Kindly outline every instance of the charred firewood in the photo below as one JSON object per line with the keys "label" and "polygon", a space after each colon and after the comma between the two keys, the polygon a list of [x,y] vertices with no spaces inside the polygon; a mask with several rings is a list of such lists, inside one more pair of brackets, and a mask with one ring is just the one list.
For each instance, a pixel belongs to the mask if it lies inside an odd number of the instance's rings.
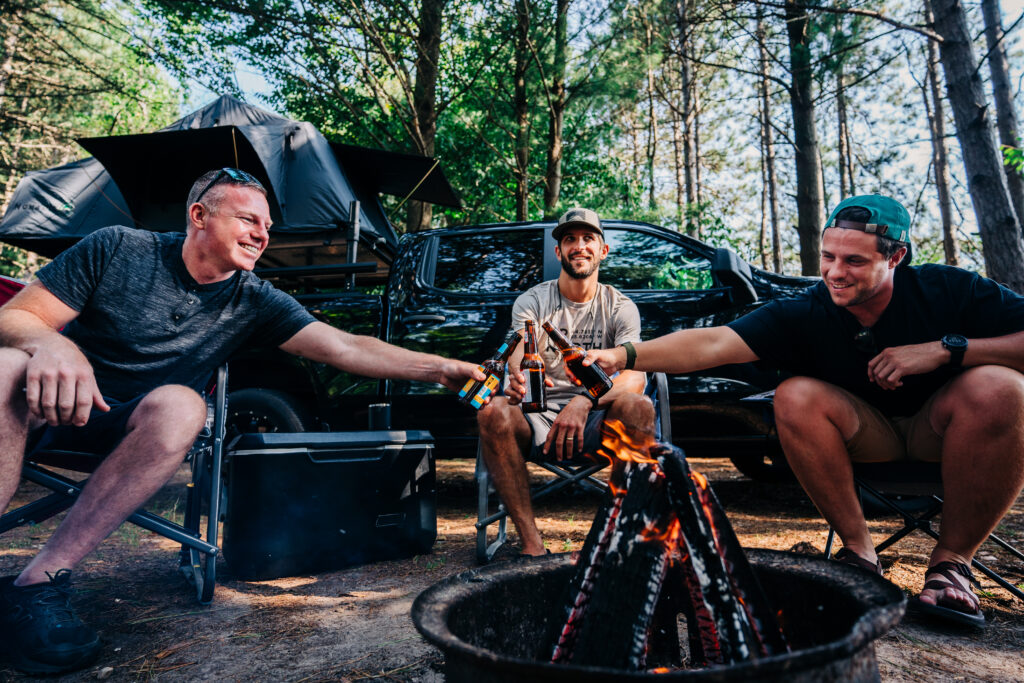
{"label": "charred firewood", "polygon": [[653,464],[634,464],[624,467],[626,495],[621,497],[621,504],[611,506],[618,510],[610,524],[606,515],[602,533],[592,547],[584,547],[571,600],[562,635],[552,657],[555,662],[584,662],[589,665],[637,670],[645,666],[650,625],[657,607],[661,585],[669,562],[663,543],[655,537],[657,527],[670,512],[662,478]]}
{"label": "charred firewood", "polygon": [[552,635],[552,662],[639,670],[649,664],[677,666],[680,658],[676,614],[686,616],[690,666],[727,664],[788,651],[782,633],[721,507],[701,475],[691,472],[682,451],[671,446],[633,441],[622,426],[611,421],[603,445],[613,461],[609,501],[601,507],[585,543],[564,602],[564,618],[557,633]]}
{"label": "charred firewood", "polygon": [[724,664],[789,651],[769,604],[721,507],[706,481],[700,474],[692,472],[681,450],[671,446],[659,445],[654,452],[667,480],[668,494],[681,525],[689,556],[689,562],[700,586],[700,595],[715,625]]}

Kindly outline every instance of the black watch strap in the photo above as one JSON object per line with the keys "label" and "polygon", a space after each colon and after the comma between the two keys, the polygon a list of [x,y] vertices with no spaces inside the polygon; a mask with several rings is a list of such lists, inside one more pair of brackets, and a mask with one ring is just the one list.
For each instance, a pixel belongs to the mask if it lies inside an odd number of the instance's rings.
{"label": "black watch strap", "polygon": [[942,337],[941,342],[943,347],[951,353],[949,365],[955,368],[961,368],[963,363],[964,356],[968,345],[968,341],[964,336],[957,334],[948,334]]}

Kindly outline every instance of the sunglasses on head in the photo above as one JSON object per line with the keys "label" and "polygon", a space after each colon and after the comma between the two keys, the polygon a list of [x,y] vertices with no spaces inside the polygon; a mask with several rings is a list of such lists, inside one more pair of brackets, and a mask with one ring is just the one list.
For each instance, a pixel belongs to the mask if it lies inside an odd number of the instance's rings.
{"label": "sunglasses on head", "polygon": [[226,178],[238,183],[252,183],[257,185],[263,187],[259,180],[254,176],[244,171],[235,168],[225,167],[220,170],[198,195],[193,203],[199,203],[203,196],[213,187],[219,183],[222,179]]}
{"label": "sunglasses on head", "polygon": [[857,351],[864,354],[877,355],[878,351],[877,345],[871,328],[864,327],[853,335],[853,339],[854,345]]}

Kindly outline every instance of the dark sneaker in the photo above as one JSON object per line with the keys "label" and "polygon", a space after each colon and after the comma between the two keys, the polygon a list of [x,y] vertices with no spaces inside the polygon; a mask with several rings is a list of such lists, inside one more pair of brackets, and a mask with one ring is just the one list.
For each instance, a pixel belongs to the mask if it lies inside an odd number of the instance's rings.
{"label": "dark sneaker", "polygon": [[34,674],[52,674],[79,669],[89,664],[99,652],[100,646],[99,638],[95,631],[79,620],[69,604],[72,592],[69,569],[61,569],[45,583],[19,587],[13,585],[14,576],[0,578],[0,640],[14,666],[24,672]]}

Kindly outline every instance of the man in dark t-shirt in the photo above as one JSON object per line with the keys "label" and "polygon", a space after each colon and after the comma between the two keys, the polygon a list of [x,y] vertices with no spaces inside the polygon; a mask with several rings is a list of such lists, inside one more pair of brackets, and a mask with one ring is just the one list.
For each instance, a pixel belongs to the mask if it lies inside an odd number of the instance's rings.
{"label": "man in dark t-shirt", "polygon": [[914,460],[941,462],[945,496],[940,538],[931,555],[924,588],[914,603],[923,612],[954,622],[983,625],[978,599],[970,589],[970,564],[977,549],[1014,502],[1024,482],[1024,298],[986,278],[955,268],[935,265],[905,266],[909,249],[909,214],[892,198],[870,195],[844,199],[829,217],[822,238],[821,281],[794,299],[773,301],[726,326],[680,331],[636,346],[632,361],[623,348],[591,352],[591,358],[609,372],[628,366],[639,370],[684,373],[726,364],[768,359],[794,374],[777,388],[774,403],[780,443],[800,483],[843,541],[837,560],[883,574],[854,489],[851,462]]}
{"label": "man in dark t-shirt", "polygon": [[199,392],[213,370],[239,348],[254,341],[364,376],[439,382],[455,390],[471,377],[485,378],[474,364],[401,349],[371,337],[352,335],[315,320],[299,303],[251,273],[268,242],[271,221],[265,190],[256,178],[238,169],[221,169],[200,176],[188,194],[186,234],[160,234],[120,227],[99,230],[60,255],[0,311],[0,493],[0,511],[6,507],[17,488],[28,437],[55,449],[89,446],[107,455],[50,539],[19,575],[0,578],[0,639],[18,668],[34,673],[56,673],[84,666],[98,653],[99,637],[70,611],[69,571],[171,477],[206,422],[206,404]]}

